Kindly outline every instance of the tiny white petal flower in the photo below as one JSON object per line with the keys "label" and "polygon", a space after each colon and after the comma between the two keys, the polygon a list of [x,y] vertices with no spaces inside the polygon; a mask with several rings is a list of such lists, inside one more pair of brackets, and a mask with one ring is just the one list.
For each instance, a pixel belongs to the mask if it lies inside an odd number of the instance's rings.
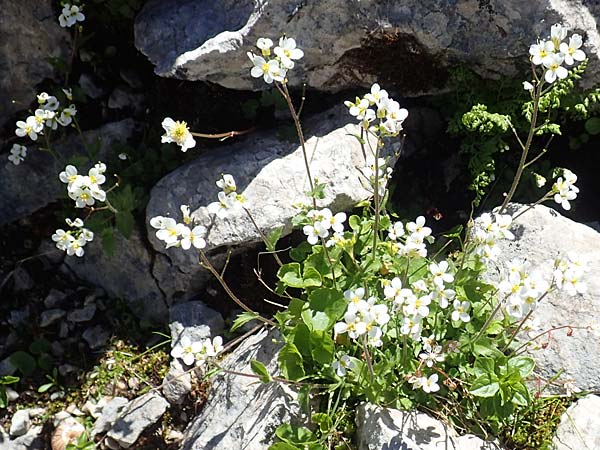
{"label": "tiny white petal flower", "polygon": [[186,152],[190,148],[194,147],[196,143],[185,121],[175,121],[168,117],[163,120],[161,124],[165,131],[165,133],[161,138],[161,143],[171,143],[173,142],[180,146],[182,152]]}

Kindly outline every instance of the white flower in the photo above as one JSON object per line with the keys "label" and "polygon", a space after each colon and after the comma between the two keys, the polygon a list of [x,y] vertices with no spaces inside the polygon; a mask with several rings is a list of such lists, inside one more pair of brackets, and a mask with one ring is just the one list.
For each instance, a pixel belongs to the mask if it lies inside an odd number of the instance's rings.
{"label": "white flower", "polygon": [[42,109],[50,111],[57,111],[60,106],[60,104],[58,100],[55,96],[48,96],[46,102],[42,105]]}
{"label": "white flower", "polygon": [[444,283],[450,283],[454,281],[454,277],[451,273],[447,273],[448,269],[448,261],[442,261],[438,264],[434,263],[429,264],[429,269],[434,278],[433,279],[434,284],[442,288],[444,287]]}
{"label": "white flower", "polygon": [[228,174],[223,174],[221,179],[219,179],[216,183],[217,186],[223,190],[225,194],[229,194],[236,191],[237,189],[236,183],[232,175]]}
{"label": "white flower", "polygon": [[[225,218],[234,207],[232,201],[232,197],[225,194],[226,193],[222,191],[218,193],[218,201],[210,203],[207,207],[208,213],[216,215],[220,219]],[[235,193],[232,194],[235,195]]]}
{"label": "white flower", "polygon": [[179,234],[180,229],[177,227],[177,223],[174,219],[166,217],[158,216],[159,217],[152,218],[150,222],[151,226],[159,229],[156,233],[156,237],[160,240],[171,246],[178,242]]}
{"label": "white flower", "polygon": [[563,26],[560,24],[555,24],[551,26],[551,41],[554,47],[554,51],[558,52],[560,50],[560,46],[562,42],[567,36],[568,32],[568,28]]}
{"label": "white flower", "polygon": [[389,239],[395,241],[404,236],[404,227],[402,222],[395,222],[388,230],[388,235]]}
{"label": "white flower", "polygon": [[408,116],[408,111],[405,109],[400,107],[399,103],[392,99],[388,98],[385,98],[378,104],[379,108],[378,115],[383,115],[385,111],[385,119],[382,125],[390,134],[395,135],[399,133],[403,129],[402,126],[403,122]]}
{"label": "white flower", "polygon": [[371,105],[375,105],[380,103],[384,99],[388,98],[388,91],[384,90],[375,82],[371,87],[370,93],[366,94],[365,97],[370,103]]}
{"label": "white flower", "polygon": [[190,366],[194,364],[196,358],[195,354],[201,352],[203,347],[201,342],[196,341],[192,342],[187,336],[183,336],[177,344],[171,351],[171,356],[174,358],[181,358],[186,365]]}
{"label": "white flower", "polygon": [[23,161],[27,154],[27,149],[25,146],[14,143],[12,147],[9,154],[8,159],[10,161],[15,165],[19,165]]}
{"label": "white flower", "polygon": [[529,52],[532,57],[532,63],[535,65],[541,65],[546,58],[554,53],[554,44],[550,41],[541,41],[537,44],[534,44],[530,46]]}
{"label": "white flower", "polygon": [[344,223],[346,219],[346,215],[343,211],[334,215],[332,213],[327,207],[321,211],[322,219],[320,220],[320,224],[323,228],[327,229],[331,229],[335,232],[339,233],[343,232],[344,228]]}
{"label": "white flower", "polygon": [[53,235],[52,236],[52,240],[56,243],[56,247],[61,250],[66,251],[69,240],[73,237],[67,232],[66,232],[62,229],[57,229]]}
{"label": "white flower", "polygon": [[526,81],[525,81],[521,84],[523,84],[523,89],[527,91],[533,91],[534,87],[530,82]]}
{"label": "white flower", "polygon": [[31,140],[36,141],[38,136],[39,130],[39,126],[36,120],[36,116],[30,116],[24,121],[17,121],[16,126],[17,124],[17,129],[15,130],[15,134],[20,137],[28,136]]}
{"label": "white flower", "polygon": [[71,227],[79,228],[83,227],[84,224],[82,220],[83,219],[77,218],[74,220],[67,218],[66,217],[65,222]]}
{"label": "white flower", "polygon": [[105,176],[104,176],[102,171],[98,170],[98,168],[97,167],[93,167],[88,171],[88,175],[89,179],[92,184],[100,185],[104,183],[106,180]]}
{"label": "white flower", "polygon": [[248,51],[248,56],[253,64],[251,71],[251,76],[255,78],[263,77],[264,81],[269,84],[275,81],[283,82],[286,75],[286,69],[281,66],[279,60],[273,59],[267,62],[262,56],[258,56]]}
{"label": "white flower", "polygon": [[274,52],[279,58],[283,67],[287,69],[292,69],[294,66],[294,60],[298,60],[302,58],[304,54],[302,50],[296,47],[296,41],[292,38],[281,37],[279,41],[279,46],[275,47]]}
{"label": "white flower", "polygon": [[432,293],[432,299],[437,301],[441,308],[446,308],[449,304],[449,302],[454,300],[456,293],[453,289],[445,289],[437,285],[435,289]]}
{"label": "white flower", "polygon": [[422,329],[421,322],[422,318],[418,316],[413,317],[404,317],[402,325],[400,329],[401,334],[405,335],[409,335],[415,340],[419,339]]}
{"label": "white flower", "polygon": [[70,27],[76,24],[78,21],[81,22],[85,20],[85,15],[81,12],[79,7],[75,5],[65,4],[59,17],[59,23],[62,28]]}
{"label": "white flower", "polygon": [[37,95],[38,104],[41,105],[42,105],[47,102],[49,98],[49,94],[45,92],[43,92]]}
{"label": "white flower", "polygon": [[79,257],[83,257],[84,251],[83,247],[84,247],[87,241],[82,235],[78,238],[70,238],[67,243],[66,250],[68,256],[75,255]]}
{"label": "white flower", "polygon": [[165,133],[161,138],[161,143],[170,143],[174,142],[181,147],[181,151],[185,152],[190,148],[192,148],[197,144],[189,130],[185,121],[175,121],[168,117],[163,120],[161,124],[165,131]]}
{"label": "white flower", "polygon": [[332,363],[332,366],[336,373],[339,377],[344,377],[348,370],[353,370],[356,366],[356,364],[351,357],[344,353],[343,353],[340,358]]}
{"label": "white flower", "polygon": [[451,315],[452,320],[455,321],[470,322],[470,317],[467,311],[469,310],[470,306],[470,302],[466,301],[454,300],[453,304],[454,310]]}
{"label": "white flower", "polygon": [[119,159],[123,161],[127,160],[128,158],[127,154],[125,153],[119,153],[118,156]]}
{"label": "white flower", "polygon": [[442,353],[442,346],[438,345],[434,347],[430,346],[427,349],[424,344],[424,348],[426,351],[419,354],[419,359],[425,362],[428,367],[432,367],[435,363],[444,361],[445,357]]}
{"label": "white flower", "polygon": [[57,120],[57,121],[60,125],[65,126],[69,125],[72,121],[72,117],[76,115],[77,111],[76,106],[72,104],[67,108],[63,109],[60,116]]}
{"label": "white flower", "polygon": [[181,233],[180,231],[181,239],[180,244],[182,249],[187,250],[193,246],[198,249],[206,248],[206,242],[204,236],[206,232],[206,227],[199,225],[190,230],[189,227],[183,226],[181,228]]}
{"label": "white flower", "polygon": [[431,302],[431,295],[425,295],[420,297],[414,296],[407,298],[403,307],[403,311],[405,315],[410,316],[427,317],[429,314],[429,305]]}
{"label": "white flower", "polygon": [[73,99],[72,89],[70,88],[67,89],[63,88],[62,87],[62,91],[65,95],[68,101],[72,101]]}
{"label": "white flower", "polygon": [[52,121],[55,115],[54,111],[50,111],[43,109],[36,109],[34,113],[35,123],[34,131],[37,133],[41,133],[47,121]]}
{"label": "white flower", "polygon": [[69,185],[70,186],[73,182],[74,183],[78,176],[78,173],[76,167],[72,165],[67,165],[64,171],[59,174],[59,179],[64,183]]}
{"label": "white flower", "polygon": [[267,38],[259,38],[256,45],[261,51],[262,55],[266,57],[270,55],[271,54],[271,50],[270,50],[273,45],[273,41],[271,39]]}
{"label": "white flower", "polygon": [[370,105],[368,99],[361,99],[357,97],[355,103],[348,101],[343,102],[349,109],[349,113],[356,118],[361,121],[369,122],[373,121],[376,117],[375,111],[369,108]]}
{"label": "white flower", "polygon": [[560,51],[564,56],[564,62],[568,65],[572,65],[576,61],[583,61],[586,57],[585,53],[579,48],[583,45],[582,37],[578,34],[573,34],[570,38],[568,44],[564,42],[560,44]]}
{"label": "white flower", "polygon": [[547,83],[553,83],[557,79],[565,79],[568,75],[568,70],[560,65],[563,63],[564,57],[560,54],[552,54],[545,58],[543,64],[546,69],[544,77]]}
{"label": "white flower", "polygon": [[430,227],[425,227],[425,216],[419,216],[414,222],[410,222],[406,224],[406,230],[409,232],[414,234],[418,236],[422,239],[430,235],[432,231]]}
{"label": "white flower", "polygon": [[427,378],[422,381],[422,388],[424,392],[428,393],[435,392],[439,391],[440,387],[437,383],[438,379],[438,374],[434,373]]}
{"label": "white flower", "polygon": [[305,225],[303,228],[303,233],[307,236],[307,240],[311,245],[315,245],[319,240],[319,238],[324,238],[328,237],[329,233],[327,229],[323,227],[321,222],[318,222],[313,225]]}

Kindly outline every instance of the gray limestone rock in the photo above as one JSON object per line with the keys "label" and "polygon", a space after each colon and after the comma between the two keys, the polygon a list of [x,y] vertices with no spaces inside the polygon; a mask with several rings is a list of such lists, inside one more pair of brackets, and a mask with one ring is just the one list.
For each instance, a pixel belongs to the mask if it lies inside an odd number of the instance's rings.
{"label": "gray limestone rock", "polygon": [[124,408],[107,435],[122,447],[127,448],[131,447],[146,428],[156,423],[168,408],[169,404],[166,400],[159,395],[154,393],[148,393],[129,402]]}
{"label": "gray limestone rock", "polygon": [[296,39],[306,55],[294,68],[289,80],[292,86],[301,86],[303,82],[316,89],[333,91],[369,85],[375,81],[396,84],[405,95],[439,91],[443,87],[448,67],[456,63],[463,63],[491,78],[501,75],[515,76],[518,66],[527,67],[529,45],[535,42],[537,37],[549,35],[551,24],[561,21],[585,36],[586,50],[593,60],[589,72],[592,80],[598,80],[598,53],[600,38],[596,26],[600,11],[593,3],[580,0],[546,0],[534,2],[515,0],[492,2],[461,0],[456,2],[407,0],[398,3],[385,0],[324,0],[317,2],[294,0],[249,1],[227,0],[216,2],[208,0],[153,0],[146,3],[135,22],[135,41],[137,48],[149,58],[159,75],[184,79],[210,81],[235,89],[265,89],[267,84],[250,76],[251,64],[246,54],[260,37],[268,37],[276,41],[283,33]]}
{"label": "gray limestone rock", "polygon": [[101,325],[96,325],[87,329],[83,332],[82,337],[89,345],[90,349],[95,350],[100,348],[105,345],[108,340],[110,336],[109,332],[104,329]]}
{"label": "gray limestone rock", "polygon": [[112,426],[115,422],[123,409],[129,402],[125,397],[114,397],[104,405],[99,416],[94,424],[92,436],[106,432],[111,429]]}
{"label": "gray limestone rock", "polygon": [[[181,450],[228,450],[232,449],[265,450],[273,441],[273,434],[276,427],[299,416],[299,410],[295,393],[288,385],[281,383],[261,384],[254,378],[224,374],[219,374],[213,378],[206,404],[198,416],[194,418],[185,431],[181,446]],[[223,367],[230,370],[251,374],[250,361],[255,359],[263,363],[273,375],[277,370],[276,354],[282,344],[276,341],[278,335],[263,330],[247,339],[220,363]]]}
{"label": "gray limestone rock", "polygon": [[221,314],[215,311],[199,301],[191,301],[173,305],[170,309],[170,317],[169,324],[172,340],[172,348],[185,336],[192,342],[222,334],[224,327],[224,322]]}
{"label": "gray limestone rock", "polygon": [[[222,147],[218,151],[202,155],[163,178],[153,188],[146,212],[147,224],[150,242],[162,257],[156,257],[152,273],[167,296],[184,295],[203,285],[210,274],[199,266],[197,253],[176,248],[165,249],[164,243],[155,237],[155,231],[148,223],[153,216],[169,216],[181,220],[180,204],[190,205],[199,221],[209,226],[206,251],[213,255],[223,251],[222,246],[246,246],[262,240],[244,210],[235,212],[225,219],[216,219],[212,225],[206,206],[217,199],[218,188],[215,184],[221,173],[233,174],[239,190],[247,199],[246,206],[263,232],[267,235],[276,228],[283,227],[283,236],[292,231],[291,221],[298,211],[293,205],[299,202],[309,203],[306,193],[309,189],[302,152],[298,144],[281,140],[272,130],[260,132]],[[359,202],[370,197],[370,191],[364,187],[359,169],[364,167],[365,159],[360,143],[353,135],[360,134],[356,121],[342,105],[308,119],[305,125],[306,147],[313,177],[326,185],[324,199],[318,202],[319,207],[327,207],[335,212],[349,210]],[[396,140],[384,149],[388,156],[399,150],[400,142]]]}
{"label": "gray limestone rock", "polygon": [[70,49],[70,35],[67,30],[61,28],[51,0],[24,0],[16,2],[12,0],[0,0],[0,63],[0,127],[15,111],[24,110],[37,103],[35,86],[45,79],[55,79],[59,72],[50,65],[50,58],[66,58]]}
{"label": "gray limestone rock", "polygon": [[[589,272],[584,276],[587,287],[587,293],[570,296],[563,291],[555,291],[542,300],[532,316],[540,321],[539,333],[555,327],[572,326],[572,336],[568,328],[560,329],[542,337],[537,341],[548,345],[540,350],[528,350],[536,362],[536,372],[545,379],[552,379],[560,370],[565,369],[558,382],[572,380],[578,389],[594,391],[600,390],[600,360],[589,356],[600,354],[600,344],[598,322],[600,315],[600,278],[596,275],[600,270],[600,233],[589,227],[566,218],[553,209],[539,205],[523,214],[514,221],[512,230],[516,237],[514,241],[500,240],[499,245],[502,251],[499,262],[500,267],[505,266],[507,262],[516,257],[529,261],[533,267],[545,266],[548,276],[551,269],[551,261],[560,255],[566,256],[568,252],[573,252],[588,262]],[[509,212],[519,211],[521,207],[515,204]],[[556,386],[550,384],[548,391],[557,391]],[[521,340],[529,338],[522,334]]]}
{"label": "gray limestone rock", "polygon": [[372,404],[361,404],[356,413],[358,450],[498,450],[502,450],[496,443],[485,441],[473,435],[467,435],[459,436],[454,428],[424,413],[416,411],[403,411],[395,409],[379,407]]}
{"label": "gray limestone rock", "polygon": [[192,386],[191,381],[191,375],[185,371],[180,363],[176,360],[172,360],[171,362],[169,371],[163,381],[162,393],[167,401],[172,404],[180,404],[191,390]]}
{"label": "gray limestone rock", "polygon": [[42,312],[40,316],[40,327],[47,327],[51,325],[64,316],[65,316],[66,312],[65,310],[56,308],[58,309],[50,309]]}
{"label": "gray limestone rock", "polygon": [[78,323],[81,322],[85,322],[89,321],[94,317],[96,310],[96,304],[88,304],[83,307],[69,312],[67,316],[67,320]]}
{"label": "gray limestone rock", "polygon": [[583,450],[600,449],[600,415],[597,414],[600,409],[600,397],[596,395],[588,395],[571,405],[563,415],[552,444],[552,450]]}
{"label": "gray limestone rock", "polygon": [[[66,187],[58,178],[59,173],[64,170],[64,163],[56,160],[47,152],[43,152],[31,147],[28,152],[26,162],[16,166],[9,162],[0,165],[0,196],[3,200],[0,204],[0,225],[14,221],[30,214],[62,196],[66,196]],[[98,154],[99,159],[104,158],[114,144],[124,143],[133,135],[135,124],[132,119],[126,119],[119,122],[109,123],[96,130],[85,131],[83,135],[89,144],[100,142]],[[53,147],[65,160],[75,155],[83,152],[80,136],[75,133],[64,140],[53,143]],[[86,171],[97,162],[89,162],[89,167],[78,169]]]}
{"label": "gray limestone rock", "polygon": [[165,323],[168,312],[164,296],[151,272],[152,262],[152,256],[143,237],[135,229],[129,239],[124,238],[119,232],[115,233],[116,252],[111,256],[104,251],[100,240],[94,240],[85,247],[86,252],[83,258],[69,257],[65,259],[66,266],[79,278],[89,283],[103,288],[107,295],[112,298],[123,298],[139,319],[152,323]]}
{"label": "gray limestone rock", "polygon": [[30,428],[31,424],[30,414],[27,409],[21,409],[16,411],[11,420],[10,430],[9,432],[12,437],[16,437],[25,435]]}

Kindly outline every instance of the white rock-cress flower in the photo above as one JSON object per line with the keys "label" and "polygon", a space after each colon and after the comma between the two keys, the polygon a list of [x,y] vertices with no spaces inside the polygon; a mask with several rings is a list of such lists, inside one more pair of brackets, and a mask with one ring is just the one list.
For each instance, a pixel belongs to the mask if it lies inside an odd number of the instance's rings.
{"label": "white rock-cress flower", "polygon": [[554,201],[562,206],[566,211],[571,209],[570,201],[575,199],[580,189],[574,185],[577,181],[577,177],[574,173],[567,169],[563,169],[563,176],[558,178],[552,186],[552,192],[554,195]]}
{"label": "white rock-cress flower", "polygon": [[60,103],[57,97],[49,95],[46,99],[44,104],[41,105],[42,109],[44,109],[50,111],[56,111],[60,108]]}
{"label": "white rock-cress flower", "polygon": [[543,64],[546,69],[544,76],[545,80],[549,83],[553,83],[557,79],[565,79],[568,75],[568,70],[562,66],[565,57],[561,54],[552,54],[545,58]]}
{"label": "white rock-cress flower", "polygon": [[450,283],[454,281],[454,276],[450,273],[448,273],[449,266],[447,261],[442,261],[439,263],[431,263],[429,266],[429,270],[433,277],[433,283],[441,288],[444,288],[445,283]]}
{"label": "white rock-cress flower", "polygon": [[468,312],[470,308],[470,302],[466,301],[454,300],[453,304],[454,310],[451,315],[452,320],[456,322],[461,321],[466,323],[470,321],[470,316]]}
{"label": "white rock-cress flower", "polygon": [[408,222],[405,227],[407,231],[414,235],[416,235],[423,239],[428,236],[430,236],[432,231],[431,228],[425,226],[426,221],[424,216],[420,216],[413,222]]}
{"label": "white rock-cress flower", "polygon": [[425,363],[427,367],[433,367],[433,365],[439,362],[443,362],[445,360],[445,356],[442,351],[442,346],[438,345],[432,347],[432,346],[426,347],[424,344],[424,352],[419,353],[419,359]]}
{"label": "white rock-cress flower", "polygon": [[438,375],[439,374],[435,373],[426,378],[424,378],[422,382],[422,386],[421,386],[424,392],[429,393],[436,392],[440,390],[440,386],[437,384],[438,380]]}
{"label": "white rock-cress flower", "polygon": [[368,100],[371,105],[376,105],[380,103],[384,99],[389,98],[388,92],[380,87],[379,83],[374,83],[371,87],[370,93],[367,93],[364,97]]}
{"label": "white rock-cress flower", "polygon": [[94,236],[93,232],[83,227],[84,223],[80,218],[73,220],[68,218],[64,220],[71,229],[67,231],[58,228],[52,236],[52,239],[58,249],[66,252],[68,256],[74,255],[80,257],[84,255],[84,246],[93,240]]}
{"label": "white rock-cress flower", "polygon": [[60,26],[64,28],[73,26],[78,22],[83,22],[85,19],[85,17],[81,10],[78,6],[69,4],[65,4],[59,17],[59,22]]}
{"label": "white rock-cress flower", "polygon": [[408,114],[407,110],[400,107],[399,103],[389,97],[388,93],[376,83],[372,85],[370,92],[364,95],[363,98],[356,97],[355,102],[347,101],[343,102],[349,109],[350,114],[358,119],[361,126],[370,132],[378,136],[397,136],[403,128],[402,125]]}
{"label": "white rock-cress flower", "polygon": [[472,236],[475,247],[473,251],[476,255],[480,256],[484,261],[497,259],[501,251],[497,243],[499,239],[505,239],[514,240],[514,235],[510,230],[512,223],[512,216],[496,214],[484,213],[477,220],[472,231]]}
{"label": "white rock-cress flower", "polygon": [[555,24],[551,26],[551,34],[550,39],[553,45],[553,50],[556,52],[560,51],[560,46],[563,40],[566,39],[568,32],[568,28],[563,26],[562,24]]}
{"label": "white rock-cress flower", "polygon": [[261,50],[262,56],[267,57],[271,55],[271,49],[273,45],[273,41],[271,39],[267,38],[258,38],[256,46]]}
{"label": "white rock-cress flower", "polygon": [[150,221],[150,225],[158,230],[156,233],[156,237],[160,240],[164,242],[168,247],[173,246],[177,244],[179,240],[179,235],[180,229],[177,222],[173,218],[159,216],[153,217]]}
{"label": "white rock-cress flower", "polygon": [[40,129],[35,116],[30,116],[24,121],[16,121],[17,129],[15,130],[15,134],[20,137],[28,136],[31,140],[36,141],[41,130]]}
{"label": "white rock-cress flower", "polygon": [[527,91],[533,91],[534,87],[533,84],[528,81],[525,81],[521,84],[523,84],[523,89]]}
{"label": "white rock-cress flower", "polygon": [[339,358],[332,363],[332,366],[338,376],[341,377],[345,377],[348,370],[353,370],[356,366],[356,364],[352,358],[348,354],[343,353]]}
{"label": "white rock-cress flower", "polygon": [[14,143],[12,147],[9,155],[7,159],[15,165],[19,165],[22,161],[23,162],[27,154],[27,149],[25,146]]}
{"label": "white rock-cress flower", "polygon": [[376,114],[374,110],[370,109],[370,105],[369,101],[365,98],[362,99],[356,96],[355,102],[345,101],[344,103],[349,109],[349,113],[360,121],[368,124],[376,119]]}
{"label": "white rock-cress flower", "polygon": [[578,34],[573,34],[570,38],[568,44],[564,42],[560,44],[560,51],[564,56],[564,62],[568,65],[573,65],[577,61],[581,61],[585,60],[586,56],[584,52],[580,48],[582,47],[583,43],[582,37]]}
{"label": "white rock-cress flower", "polygon": [[180,246],[185,250],[189,250],[192,246],[198,249],[206,248],[206,242],[204,238],[206,234],[206,229],[203,225],[198,225],[191,229],[183,224],[179,233],[180,237],[181,235]]}
{"label": "white rock-cress flower", "polygon": [[314,245],[318,242],[320,238],[327,238],[329,235],[329,230],[324,227],[321,222],[317,222],[312,225],[305,225],[303,228],[303,233],[307,236],[307,240],[309,244]]}
{"label": "white rock-cress flower", "polygon": [[196,143],[185,121],[175,121],[167,116],[161,124],[165,131],[165,133],[161,138],[161,143],[175,143],[180,146],[182,152],[186,152],[189,148],[193,148],[196,144]]}
{"label": "white rock-cress flower", "polygon": [[404,226],[402,222],[398,221],[391,225],[389,229],[388,230],[388,238],[393,241],[396,241],[403,237],[405,232],[404,230]]}
{"label": "white rock-cress flower", "polygon": [[275,47],[274,51],[275,55],[279,58],[282,66],[286,69],[292,69],[294,66],[294,60],[299,60],[304,56],[304,52],[301,49],[297,48],[295,39],[282,36],[279,40],[279,45]]}
{"label": "white rock-cress flower", "polygon": [[71,104],[68,108],[64,108],[62,111],[60,115],[56,120],[59,124],[63,126],[67,126],[72,123],[73,119],[73,116],[75,116],[77,112],[77,110],[74,104]]}
{"label": "white rock-cress flower", "polygon": [[190,215],[190,209],[189,205],[181,205],[180,208],[183,217],[183,221],[185,225],[188,225],[192,223],[192,219]]}
{"label": "white rock-cress flower", "polygon": [[210,203],[207,207],[208,213],[215,215],[220,219],[227,217],[234,206],[232,201],[232,197],[228,196],[222,191],[218,193],[218,201]]}
{"label": "white rock-cress flower", "polygon": [[203,343],[199,341],[192,342],[189,337],[183,336],[177,344],[173,348],[171,351],[171,356],[174,358],[178,358],[182,359],[184,363],[188,366],[193,365],[196,360],[196,356],[195,355],[201,352],[203,348]]}
{"label": "white rock-cress flower", "polygon": [[63,88],[61,89],[68,101],[72,101],[73,99],[72,89],[70,88],[64,89],[66,88]]}
{"label": "white rock-cress flower", "polygon": [[536,44],[530,45],[529,53],[532,57],[532,63],[535,65],[542,65],[544,60],[550,55],[554,53],[554,44],[550,41],[541,41]]}
{"label": "white rock-cress flower", "polygon": [[257,78],[262,77],[265,82],[269,84],[273,83],[273,81],[284,82],[286,75],[286,69],[282,67],[280,62],[276,59],[267,60],[261,56],[257,56],[248,51],[248,56],[253,64],[251,71],[252,77]]}
{"label": "white rock-cress flower", "polygon": [[217,187],[221,188],[226,195],[227,195],[233,192],[236,192],[237,188],[235,180],[232,175],[228,174],[223,174],[221,178],[216,183]]}

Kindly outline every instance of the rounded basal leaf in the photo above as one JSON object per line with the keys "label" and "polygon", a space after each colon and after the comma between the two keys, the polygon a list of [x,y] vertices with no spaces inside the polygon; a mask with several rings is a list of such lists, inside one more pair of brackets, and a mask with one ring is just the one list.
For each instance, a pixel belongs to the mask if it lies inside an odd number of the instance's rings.
{"label": "rounded basal leaf", "polygon": [[531,374],[535,366],[535,362],[532,358],[521,356],[512,358],[508,361],[508,365],[509,371],[516,369],[519,373],[522,378],[525,378]]}
{"label": "rounded basal leaf", "polygon": [[499,391],[500,387],[499,382],[491,381],[488,375],[477,378],[471,387],[470,391],[474,396],[481,397],[492,397]]}

